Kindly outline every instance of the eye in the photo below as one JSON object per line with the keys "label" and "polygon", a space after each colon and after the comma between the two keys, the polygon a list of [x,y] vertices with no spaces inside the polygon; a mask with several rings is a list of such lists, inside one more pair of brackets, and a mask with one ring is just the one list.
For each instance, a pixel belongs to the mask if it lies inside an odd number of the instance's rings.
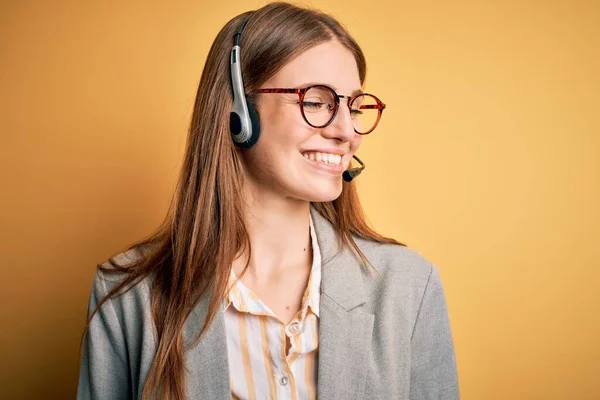
{"label": "eye", "polygon": [[325,104],[326,103],[320,102],[316,102],[304,101],[302,104],[303,108],[307,110],[321,110]]}
{"label": "eye", "polygon": [[359,116],[363,114],[363,111],[356,109],[351,109],[351,116]]}

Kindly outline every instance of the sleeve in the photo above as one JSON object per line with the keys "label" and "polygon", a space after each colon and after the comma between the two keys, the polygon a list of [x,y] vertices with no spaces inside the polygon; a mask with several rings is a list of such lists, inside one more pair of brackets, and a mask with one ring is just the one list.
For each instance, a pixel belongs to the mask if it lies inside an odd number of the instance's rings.
{"label": "sleeve", "polygon": [[459,399],[459,390],[454,349],[445,297],[437,268],[433,266],[426,285],[411,337],[411,363],[410,400],[422,400],[437,399],[452,400]]}
{"label": "sleeve", "polygon": [[[125,339],[112,300],[108,300],[97,311],[89,325],[83,345],[83,351],[81,360],[77,396],[77,400],[111,400],[128,399],[130,391],[129,368]],[[90,297],[88,311],[88,318],[98,303],[106,296],[107,291],[104,277],[100,270],[96,272]]]}

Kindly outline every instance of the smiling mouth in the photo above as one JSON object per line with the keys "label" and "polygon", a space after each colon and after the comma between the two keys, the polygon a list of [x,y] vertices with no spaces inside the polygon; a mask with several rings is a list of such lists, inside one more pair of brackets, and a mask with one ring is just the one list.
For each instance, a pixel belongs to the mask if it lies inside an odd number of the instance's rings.
{"label": "smiling mouth", "polygon": [[304,158],[308,159],[312,161],[319,162],[327,165],[331,165],[340,166],[344,158],[340,155],[332,154],[331,153],[313,152],[309,151],[302,154]]}

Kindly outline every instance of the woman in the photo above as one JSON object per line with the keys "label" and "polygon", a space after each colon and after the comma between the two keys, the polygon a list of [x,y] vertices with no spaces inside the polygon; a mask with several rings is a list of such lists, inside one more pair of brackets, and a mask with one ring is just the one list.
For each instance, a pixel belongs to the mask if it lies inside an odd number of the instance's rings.
{"label": "woman", "polygon": [[198,89],[184,161],[176,193],[167,218],[156,233],[98,268],[90,298],[90,317],[84,338],[78,394],[79,399],[163,398],[168,399],[278,398],[367,399],[458,399],[454,352],[444,296],[436,267],[395,240],[378,235],[365,222],[352,179],[360,169],[346,171],[365,134],[374,130],[385,106],[377,97],[362,93],[366,70],[364,55],[352,37],[330,16],[284,3],[274,3],[233,18],[218,35],[210,50]]}

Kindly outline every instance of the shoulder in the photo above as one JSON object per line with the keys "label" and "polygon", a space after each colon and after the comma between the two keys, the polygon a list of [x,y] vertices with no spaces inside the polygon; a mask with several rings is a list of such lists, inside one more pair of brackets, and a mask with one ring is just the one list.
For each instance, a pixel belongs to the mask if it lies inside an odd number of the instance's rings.
{"label": "shoulder", "polygon": [[106,297],[110,295],[110,297],[103,306],[109,303],[108,307],[114,309],[120,321],[126,325],[129,315],[141,315],[140,310],[150,306],[149,302],[150,296],[150,277],[146,277],[136,282],[136,281],[123,285],[129,276],[129,274],[118,269],[122,268],[126,268],[141,260],[144,254],[138,249],[130,249],[111,258],[99,265],[94,276],[91,296],[93,301],[96,305]]}
{"label": "shoulder", "polygon": [[110,258],[98,265],[94,278],[94,284],[96,285],[105,286],[108,292],[117,286],[127,278],[128,274],[119,270],[123,268],[127,268],[140,261],[143,256],[139,249],[129,249]]}
{"label": "shoulder", "polygon": [[414,316],[427,292],[442,290],[437,266],[417,251],[402,245],[390,244],[385,244],[363,239],[356,239],[357,244],[367,259],[376,270],[364,276],[365,287],[375,309],[386,305],[397,309],[401,309]]}
{"label": "shoulder", "polygon": [[416,250],[410,248],[402,245],[382,243],[359,238],[355,241],[368,260],[376,269],[382,278],[392,280],[392,283],[399,281],[406,283],[422,284],[427,282],[432,273],[437,273],[437,267],[428,259]]}

